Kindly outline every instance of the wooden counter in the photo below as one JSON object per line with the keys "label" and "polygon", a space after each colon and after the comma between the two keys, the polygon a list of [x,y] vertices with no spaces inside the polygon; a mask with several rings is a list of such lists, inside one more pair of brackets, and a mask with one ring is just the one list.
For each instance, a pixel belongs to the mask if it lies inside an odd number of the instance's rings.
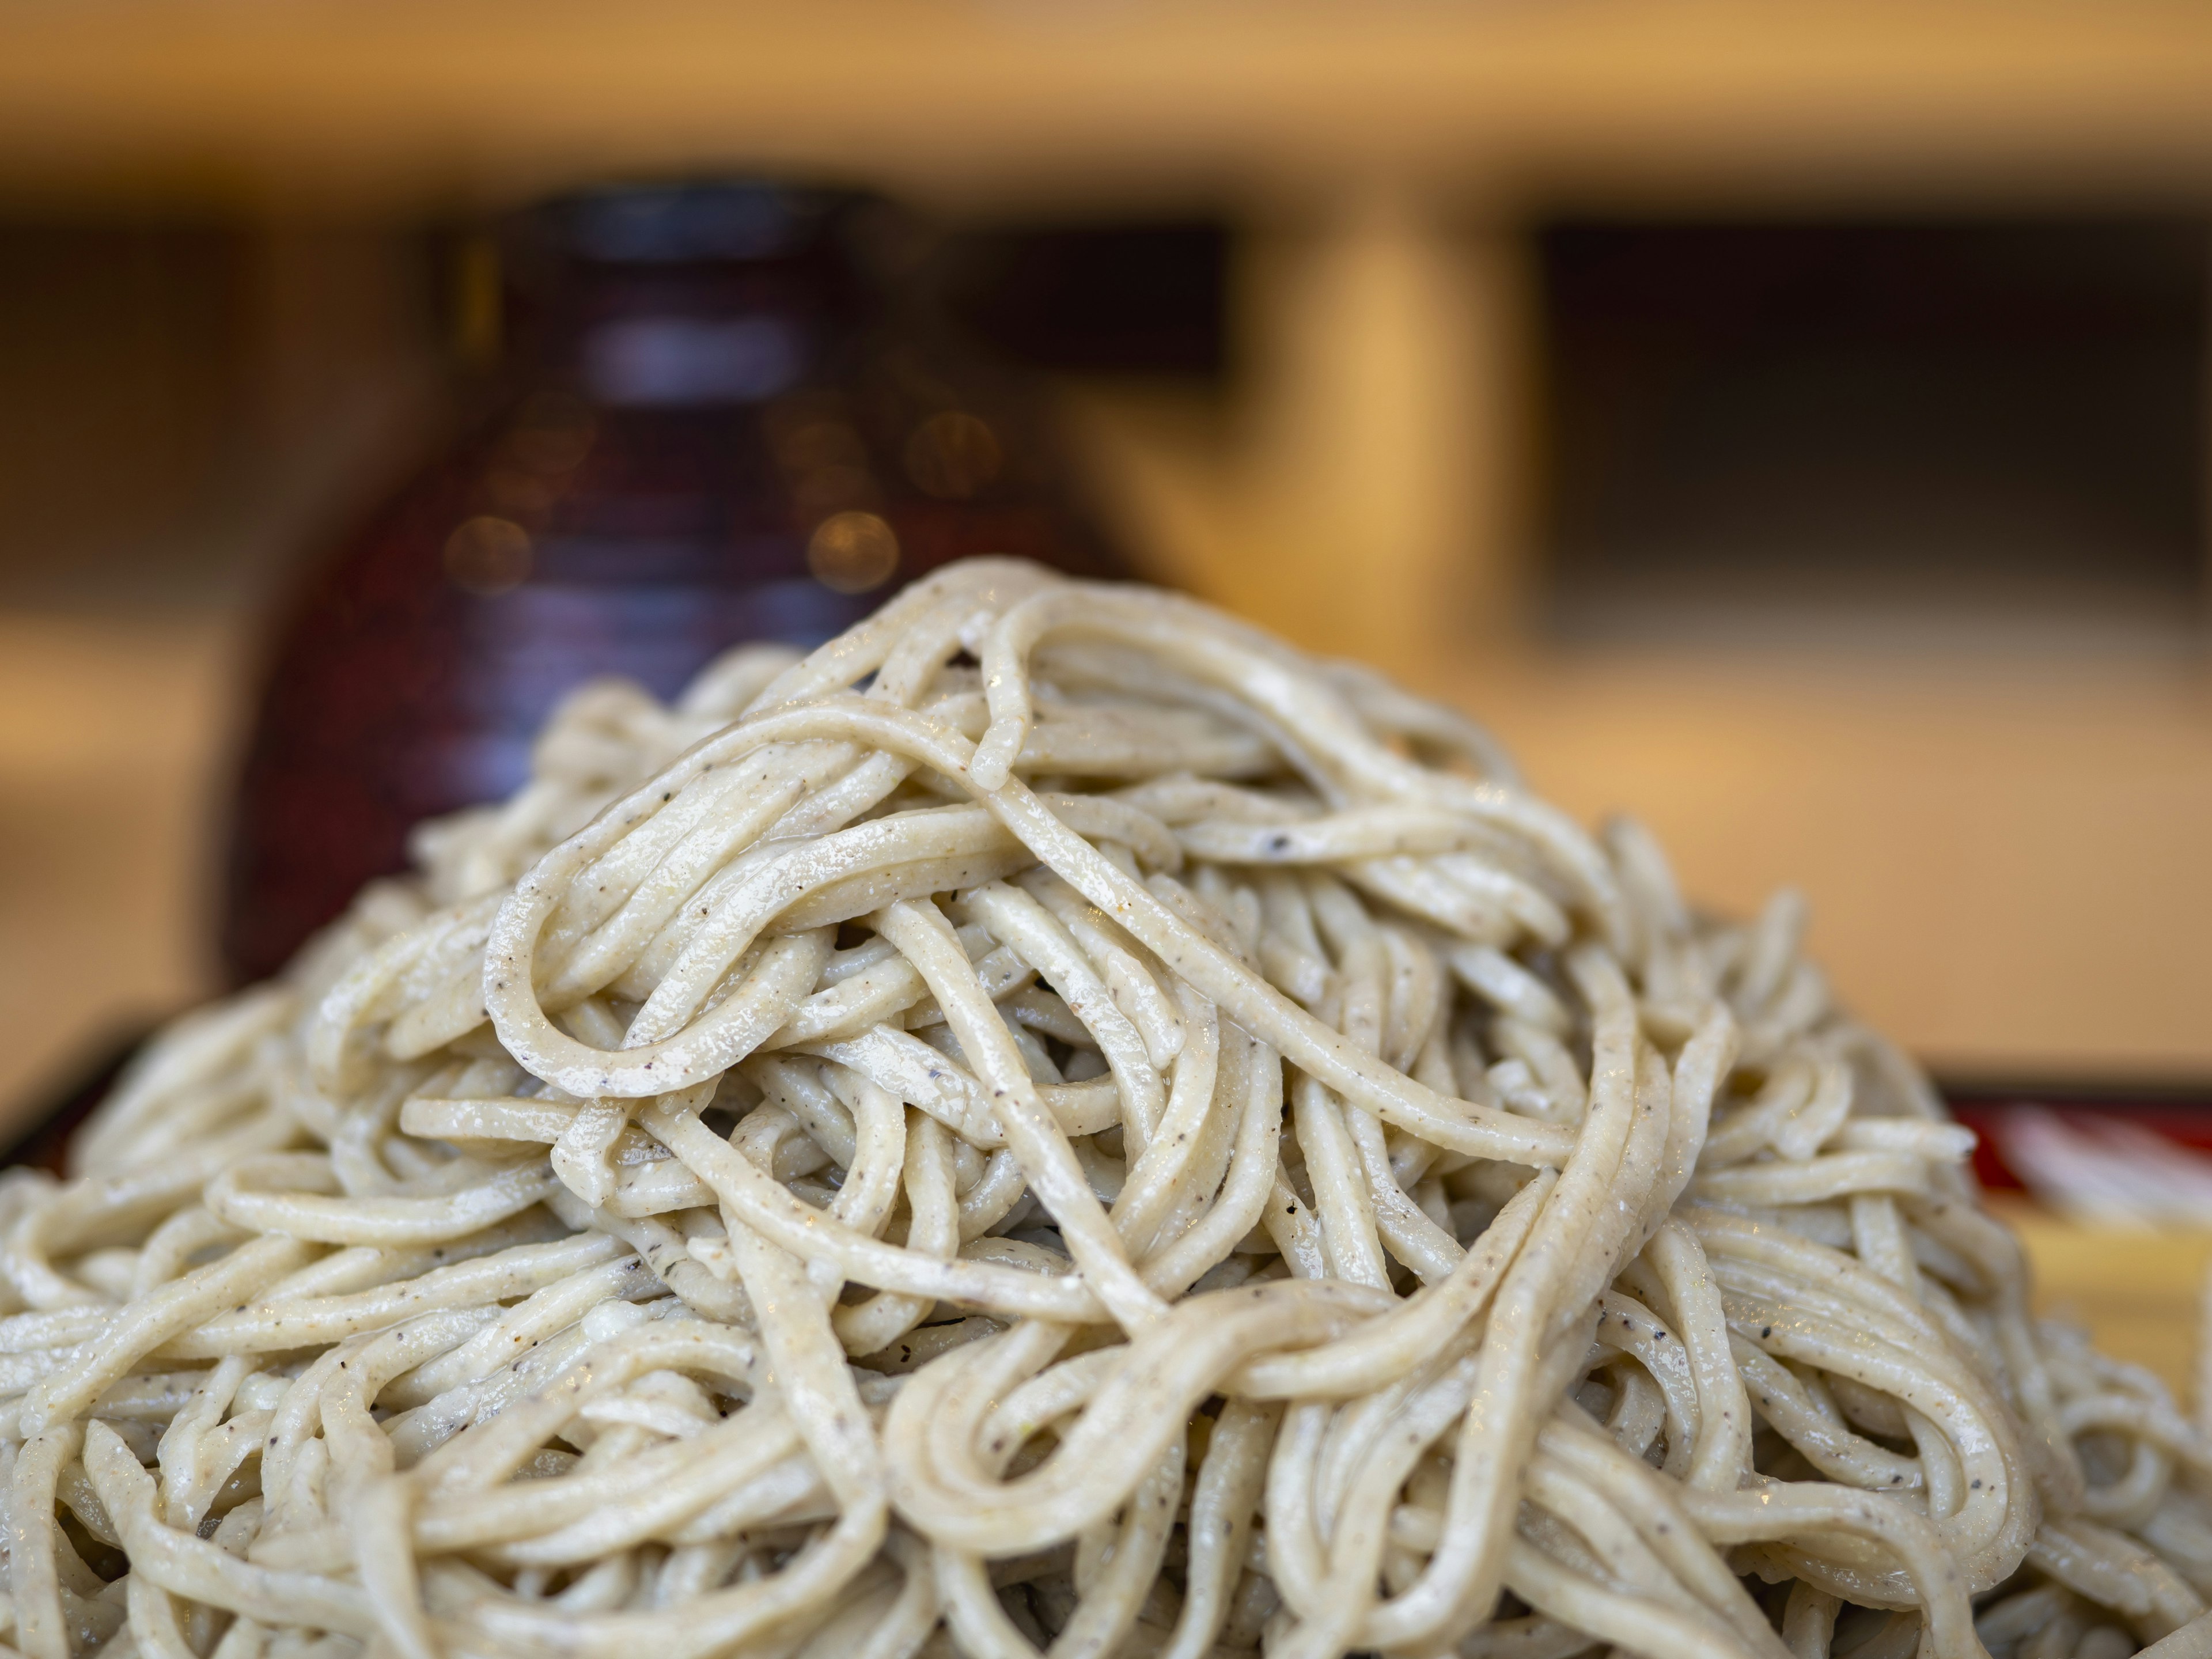
{"label": "wooden counter", "polygon": [[2199,1322],[2208,1270],[2212,1268],[2212,1231],[2127,1231],[2069,1224],[2024,1202],[2002,1204],[2000,1212],[2023,1241],[2034,1277],[2038,1311],[2062,1316],[2088,1329],[2100,1349],[2116,1358],[2145,1366],[2166,1380],[2185,1411],[2192,1407],[2200,1340]]}
{"label": "wooden counter", "polygon": [[272,7],[256,0],[122,0],[91,8],[30,0],[0,12],[0,184],[24,192],[97,191],[333,205],[483,200],[613,170],[765,164],[858,174],[936,197],[1066,204],[1075,197],[1311,193],[1348,178],[1408,177],[1461,192],[1740,191],[2025,193],[2191,189],[2212,168],[2212,11],[2160,0],[1764,4],[1763,0],[1364,6],[1342,1],[1006,4],[933,0],[831,0],[803,8],[726,0],[410,0]]}

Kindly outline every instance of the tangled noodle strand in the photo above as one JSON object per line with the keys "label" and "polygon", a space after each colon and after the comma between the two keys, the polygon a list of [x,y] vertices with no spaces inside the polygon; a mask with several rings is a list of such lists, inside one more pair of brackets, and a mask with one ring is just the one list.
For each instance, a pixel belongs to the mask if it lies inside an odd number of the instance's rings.
{"label": "tangled noodle strand", "polygon": [[372,886],[283,979],[179,1021],[148,1051],[76,1141],[72,1178],[0,1177],[0,1468],[9,1541],[0,1635],[29,1659],[280,1659],[559,1654],[573,1659],[1105,1656],[1557,1659],[1607,1646],[1659,1659],[2212,1655],[2212,1438],[2151,1378],[2030,1317],[2018,1248],[1979,1208],[1958,1129],[1907,1061],[1832,1006],[1789,894],[1746,927],[1689,911],[1650,837],[1624,821],[1594,838],[1528,793],[1484,732],[1358,669],[1318,662],[1188,600],[981,560],[946,568],[811,656],[755,647],[724,658],[672,708],[606,682],[563,704],[513,799],[422,827],[411,876]]}

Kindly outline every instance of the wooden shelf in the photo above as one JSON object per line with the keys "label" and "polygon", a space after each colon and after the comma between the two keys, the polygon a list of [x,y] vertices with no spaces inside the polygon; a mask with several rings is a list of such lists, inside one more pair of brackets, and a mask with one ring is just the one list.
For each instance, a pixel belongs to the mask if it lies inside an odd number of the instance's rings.
{"label": "wooden shelf", "polygon": [[2212,1231],[2123,1230],[2077,1224],[2017,1199],[1994,1206],[2022,1243],[2033,1280],[2033,1306],[2040,1316],[2062,1317],[2087,1329],[2102,1352],[2153,1370],[2166,1382],[2186,1412],[2195,1401],[2203,1340],[2201,1326],[2208,1270],[2212,1268]]}
{"label": "wooden shelf", "polygon": [[0,187],[24,194],[108,192],[322,207],[416,206],[497,198],[615,172],[749,165],[830,170],[944,198],[1061,205],[1110,197],[1299,197],[1385,173],[1479,196],[1747,191],[2025,195],[2193,191],[2212,175],[2212,10],[2161,0],[2102,4],[1727,0],[1370,6],[1339,0],[1016,7],[935,0],[833,0],[805,8],[695,0],[411,0],[273,7],[257,0],[120,0],[90,9],[34,0],[0,16]]}
{"label": "wooden shelf", "polygon": [[185,1007],[216,988],[207,933],[209,875],[218,866],[214,839],[243,643],[237,617],[98,619],[0,612],[0,847],[5,848],[12,878],[0,885],[0,1142],[12,1142],[26,1126],[20,1119],[118,1030]]}

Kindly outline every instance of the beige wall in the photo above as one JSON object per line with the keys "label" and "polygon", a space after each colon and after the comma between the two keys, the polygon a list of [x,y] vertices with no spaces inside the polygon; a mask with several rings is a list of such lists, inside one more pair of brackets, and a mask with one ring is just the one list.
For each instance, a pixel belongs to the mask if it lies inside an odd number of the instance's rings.
{"label": "beige wall", "polygon": [[[1516,229],[1533,202],[2197,205],[2212,173],[2212,12],[2146,0],[2112,5],[1642,3],[1373,9],[1326,0],[1283,9],[1138,3],[1041,15],[942,0],[787,9],[647,0],[610,35],[604,6],[480,0],[277,13],[246,0],[187,8],[131,0],[120,9],[19,9],[0,20],[0,214],[52,208],[390,221],[633,167],[781,164],[884,180],[945,204],[1079,212],[1222,207],[1249,230],[1237,292],[1243,373],[1227,402],[1132,386],[1072,388],[1069,411],[1131,537],[1156,570],[1322,649],[1362,655],[1489,720],[1519,751],[1534,783],[1584,816],[1626,806],[1660,830],[1693,892],[1735,909],[1794,879],[1814,902],[1816,945],[1845,996],[1944,1066],[1985,1073],[2212,1077],[2212,684],[2185,657],[1993,639],[1966,648],[1667,644],[1585,655],[1551,649],[1528,630],[1527,275]],[[251,605],[279,561],[374,474],[420,384],[408,282],[382,237],[329,230],[249,235],[209,253],[205,283],[133,298],[131,270],[104,265],[15,306],[0,351],[0,1103],[18,1097],[123,1011],[175,1004],[208,984],[204,902]],[[103,333],[101,295],[129,301],[153,335]]]}

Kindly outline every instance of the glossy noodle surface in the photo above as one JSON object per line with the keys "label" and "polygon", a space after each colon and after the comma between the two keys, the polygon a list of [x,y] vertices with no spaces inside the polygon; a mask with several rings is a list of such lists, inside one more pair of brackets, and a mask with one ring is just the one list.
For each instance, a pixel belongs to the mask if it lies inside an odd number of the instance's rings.
{"label": "glossy noodle surface", "polygon": [[5,1643],[31,1659],[557,1655],[576,1659],[1295,1655],[1870,1658],[2212,1654],[2212,1439],[2149,1377],[2030,1317],[2019,1250],[1979,1207],[1960,1130],[1905,1059],[1832,1005],[1789,895],[1741,925],[1686,907],[1650,838],[1626,821],[1591,835],[1528,793],[1483,732],[1354,666],[1317,661],[1188,600],[981,560],[945,569],[817,652],[737,651],[670,708],[614,683],[570,697],[513,799],[421,828],[412,874],[376,885],[278,981],[190,1016],[160,1037],[78,1140],[71,1180],[15,1170],[0,1181],[0,1497],[6,1507]]}

